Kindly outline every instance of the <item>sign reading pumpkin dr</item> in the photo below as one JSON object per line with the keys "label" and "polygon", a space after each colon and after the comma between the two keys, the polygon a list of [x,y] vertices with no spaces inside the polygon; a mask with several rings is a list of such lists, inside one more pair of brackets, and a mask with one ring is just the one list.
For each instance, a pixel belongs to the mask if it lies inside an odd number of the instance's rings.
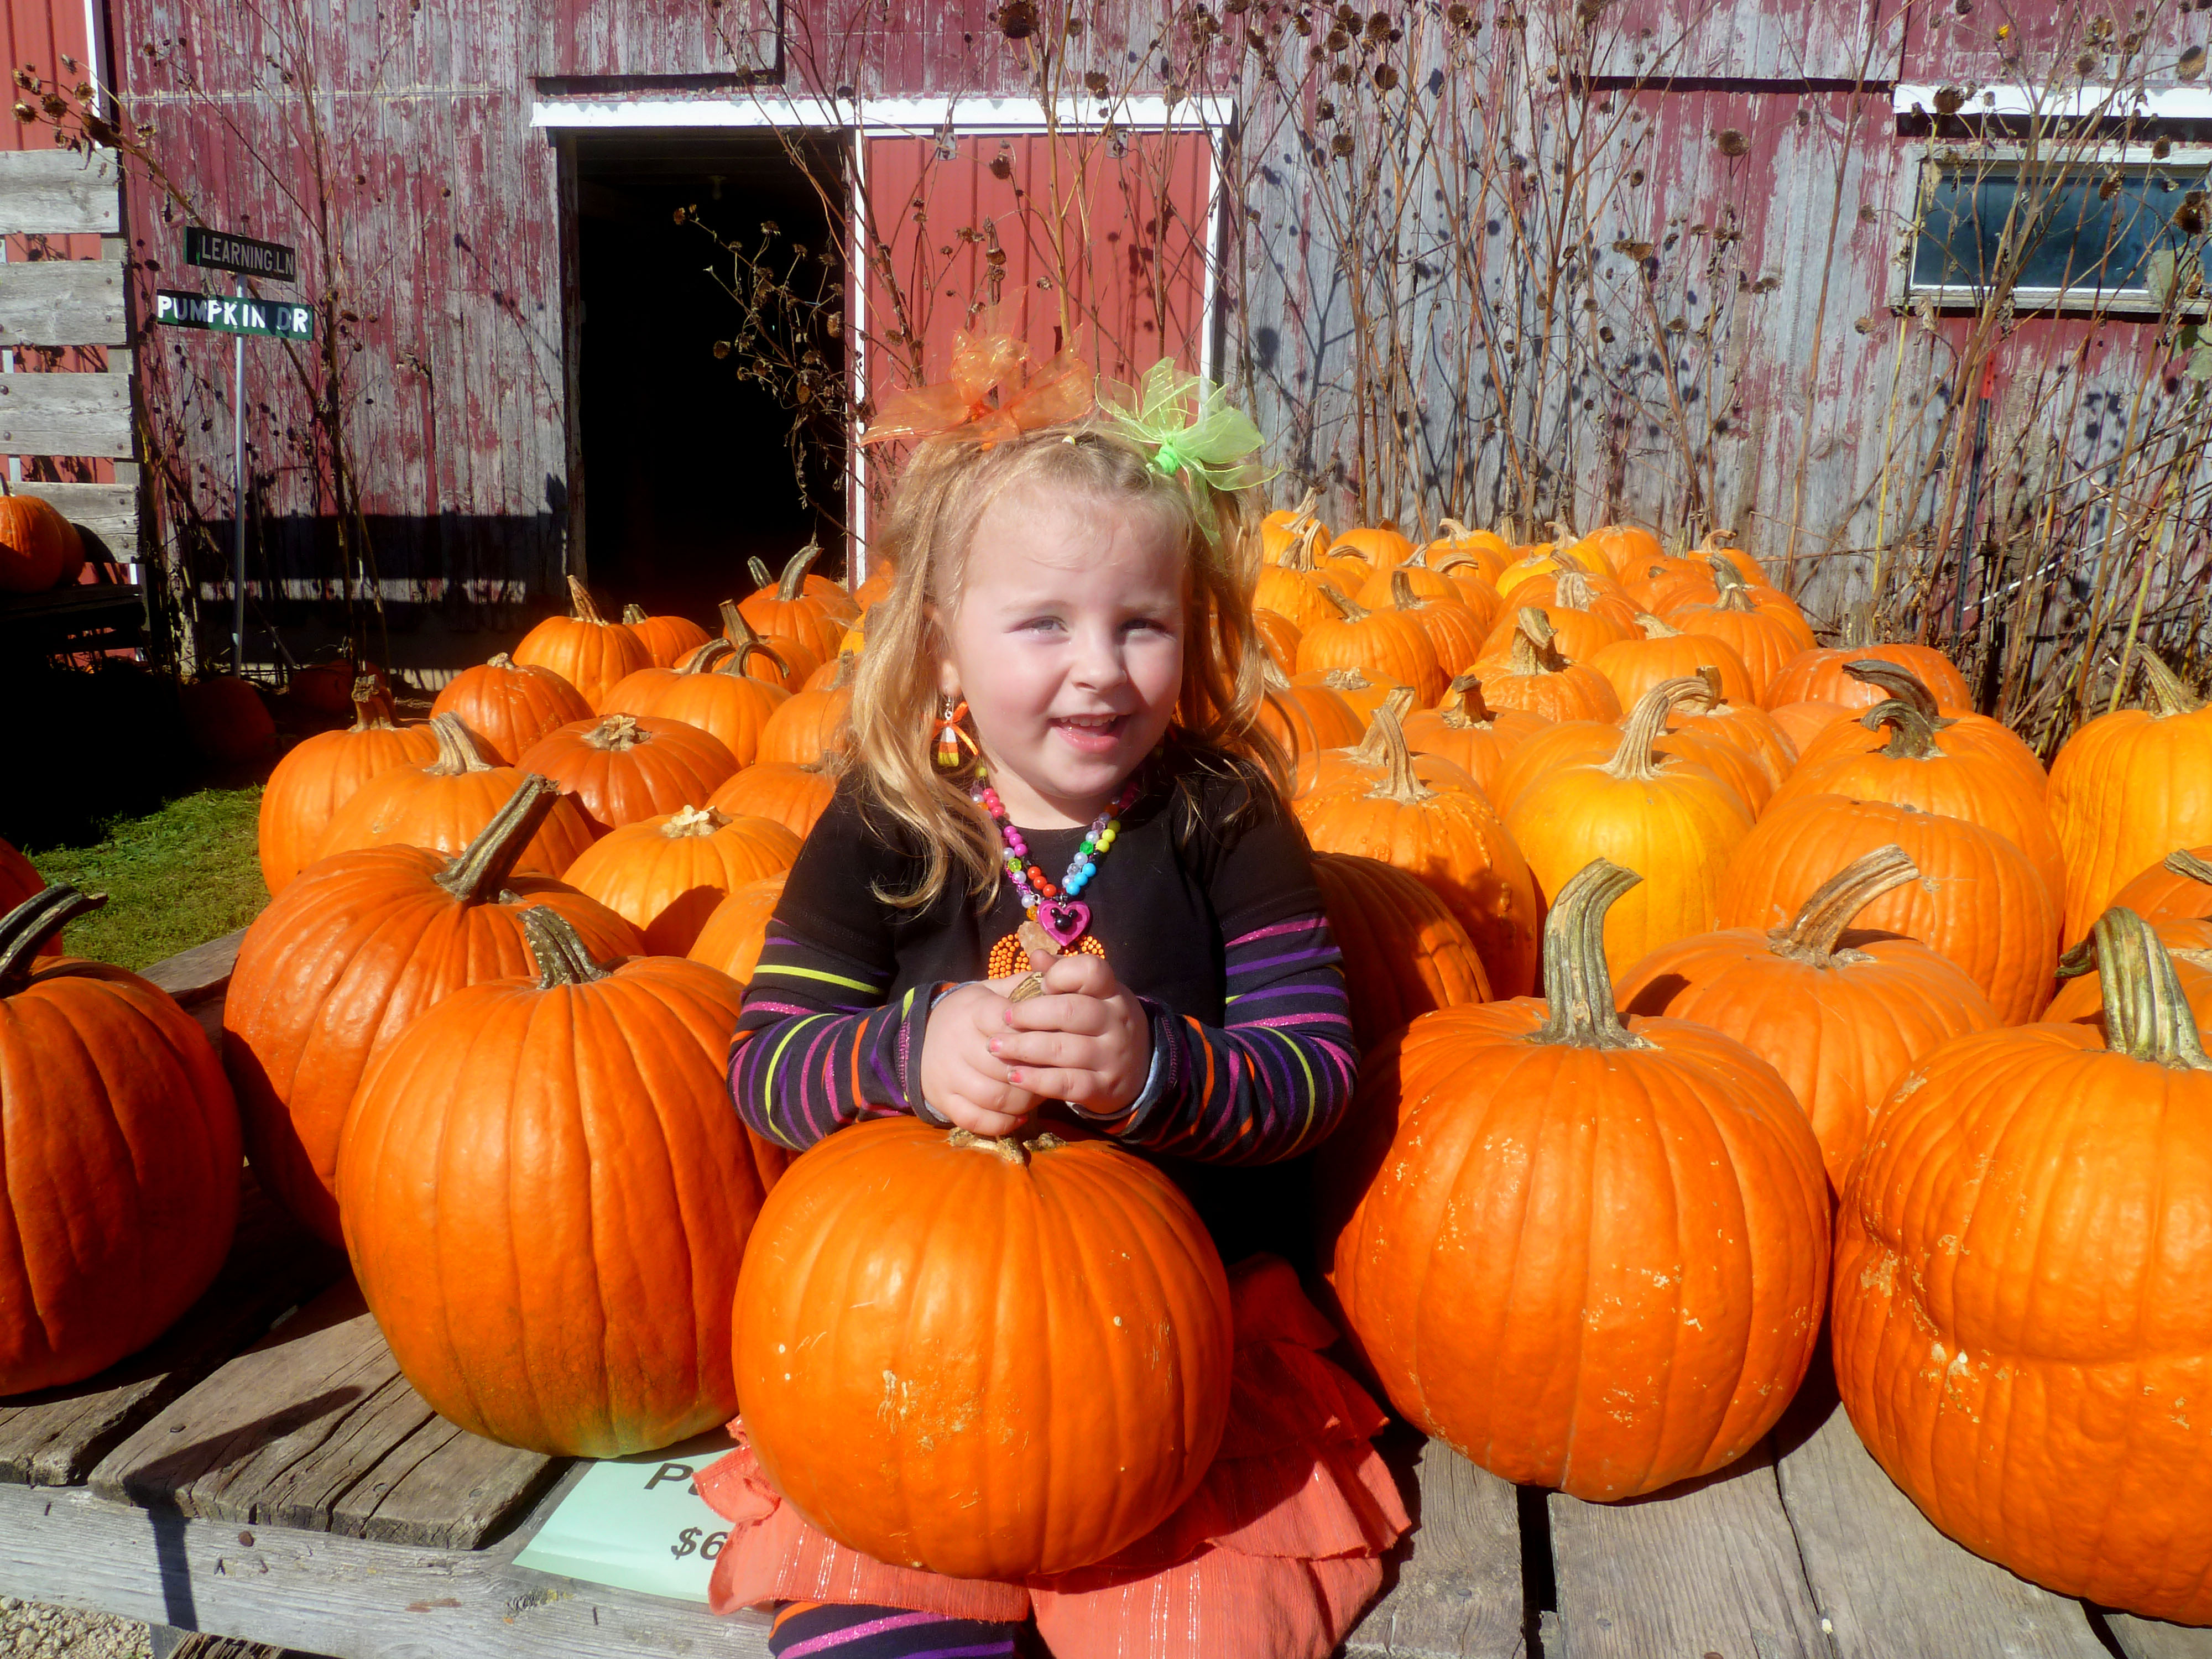
{"label": "sign reading pumpkin dr", "polygon": [[[234,338],[234,672],[244,672],[246,602],[243,340],[246,334],[308,342],[313,338],[313,308],[288,302],[275,303],[246,295],[242,290],[228,297],[176,290],[156,291],[156,324],[231,333]],[[298,280],[297,251],[286,245],[215,231],[203,226],[186,226],[182,237],[185,264],[289,283]]]}

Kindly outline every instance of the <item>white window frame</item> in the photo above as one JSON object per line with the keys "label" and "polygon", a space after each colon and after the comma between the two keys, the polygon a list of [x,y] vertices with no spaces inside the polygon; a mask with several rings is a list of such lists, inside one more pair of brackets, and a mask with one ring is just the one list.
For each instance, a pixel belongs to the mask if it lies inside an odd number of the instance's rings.
{"label": "white window frame", "polygon": [[[1895,264],[1889,302],[1899,311],[1928,298],[1941,310],[1972,309],[1982,304],[1985,291],[1972,283],[1925,283],[1914,276],[1920,242],[1919,214],[1938,173],[1970,171],[1985,164],[1995,170],[2015,167],[2030,158],[2026,144],[1996,141],[1920,142],[1909,151],[1910,164],[1901,171],[1909,191],[1902,213],[1911,235],[1905,258]],[[2107,292],[2077,284],[2068,288],[2020,285],[2012,291],[2014,307],[2020,313],[2076,315],[2094,311],[2107,315],[2158,316],[2165,307],[2148,289],[2124,289]],[[2165,156],[2156,155],[2150,143],[2068,139],[2058,141],[2081,167],[2156,166],[2178,171],[2202,170],[2212,189],[2212,145],[2173,143]],[[2178,315],[2202,315],[2207,307],[2203,298],[2177,305]],[[2045,144],[2040,155],[2048,157],[2053,146]]]}
{"label": "white window frame", "polygon": [[[858,248],[866,238],[866,141],[890,136],[928,139],[947,131],[962,137],[1097,131],[1109,124],[1142,131],[1199,131],[1212,138],[1234,125],[1235,100],[1216,94],[1170,100],[1156,95],[1060,100],[1049,122],[1042,100],[1023,98],[796,98],[741,95],[711,98],[544,96],[533,99],[531,126],[553,132],[799,129],[843,134],[853,145],[852,186],[848,205],[849,246]],[[1219,252],[1228,210],[1213,142],[1206,145],[1207,246],[1202,286],[1200,357],[1206,373],[1214,373],[1220,290]],[[863,457],[855,445],[847,483],[853,543],[850,580],[856,585],[866,575],[867,503]],[[866,284],[858,280],[851,285],[854,349],[848,361],[856,405],[867,396]]]}

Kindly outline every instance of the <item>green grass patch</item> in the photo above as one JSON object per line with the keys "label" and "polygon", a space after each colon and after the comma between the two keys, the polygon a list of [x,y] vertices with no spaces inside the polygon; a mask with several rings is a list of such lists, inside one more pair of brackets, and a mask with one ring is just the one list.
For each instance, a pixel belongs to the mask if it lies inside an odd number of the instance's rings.
{"label": "green grass patch", "polygon": [[206,788],[172,799],[150,814],[106,820],[101,841],[28,853],[33,864],[49,883],[67,883],[86,892],[106,892],[110,901],[103,909],[68,926],[64,943],[68,953],[137,969],[245,926],[270,902],[258,861],[257,821],[260,788]]}

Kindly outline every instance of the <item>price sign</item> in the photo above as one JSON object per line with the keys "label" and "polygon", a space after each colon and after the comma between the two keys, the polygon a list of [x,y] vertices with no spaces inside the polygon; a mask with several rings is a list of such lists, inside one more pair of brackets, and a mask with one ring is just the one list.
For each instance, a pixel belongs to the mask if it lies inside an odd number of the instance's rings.
{"label": "price sign", "polygon": [[716,1431],[662,1451],[593,1462],[516,1559],[515,1565],[581,1580],[702,1603],[706,1601],[714,1561],[728,1538],[729,1524],[698,1496],[694,1478],[732,1448],[727,1435]]}

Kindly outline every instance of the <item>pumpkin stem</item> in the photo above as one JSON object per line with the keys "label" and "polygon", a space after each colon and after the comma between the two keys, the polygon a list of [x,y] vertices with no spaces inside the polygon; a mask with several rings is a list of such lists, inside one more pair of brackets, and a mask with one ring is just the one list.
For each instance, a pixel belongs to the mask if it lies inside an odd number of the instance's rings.
{"label": "pumpkin stem", "polygon": [[1359,743],[1347,750],[1347,757],[1362,766],[1387,767],[1388,758],[1386,744],[1380,724],[1381,716],[1387,710],[1401,727],[1404,718],[1412,709],[1413,695],[1410,688],[1398,687],[1390,691],[1375,712]]}
{"label": "pumpkin stem", "polygon": [[0,919],[0,999],[25,988],[33,971],[38,951],[70,921],[100,909],[108,902],[106,894],[86,894],[66,884],[55,884],[33,894]]}
{"label": "pumpkin stem", "polygon": [[1304,526],[1312,520],[1320,496],[1318,486],[1308,488],[1304,495],[1291,510],[1287,525],[1294,532],[1302,530]]}
{"label": "pumpkin stem", "polygon": [[1956,723],[1954,720],[1942,716],[1936,700],[1923,682],[1907,667],[1881,659],[1869,659],[1844,664],[1844,672],[1853,678],[1885,692],[1889,698],[1911,703],[1938,730]]}
{"label": "pumpkin stem", "polygon": [[695,650],[686,659],[684,666],[677,671],[680,674],[690,675],[712,672],[723,659],[735,655],[736,648],[726,640],[719,638],[709,641]]}
{"label": "pumpkin stem", "polygon": [[744,678],[752,655],[766,656],[782,675],[788,677],[790,665],[782,654],[766,644],[763,639],[742,614],[735,600],[725,599],[719,607],[724,624],[724,637],[736,647],[737,656],[735,663],[723,671]]}
{"label": "pumpkin stem", "polygon": [[516,671],[518,667],[508,653],[503,651],[495,653],[487,660],[486,665],[504,671]]}
{"label": "pumpkin stem", "polygon": [[1818,969],[1869,960],[1863,952],[1839,951],[1838,941],[1856,915],[1875,899],[1920,877],[1919,869],[1902,847],[1891,845],[1868,853],[1844,867],[1810,895],[1787,927],[1771,930],[1769,937],[1774,954]]}
{"label": "pumpkin stem", "polygon": [[1554,643],[1554,630],[1546,613],[1534,606],[1519,609],[1510,656],[1510,671],[1516,678],[1563,672],[1566,665]]}
{"label": "pumpkin stem", "polygon": [[1733,532],[1714,527],[1706,531],[1694,550],[1697,553],[1710,555],[1719,550],[1726,549],[1734,535]]}
{"label": "pumpkin stem", "polygon": [[567,578],[574,611],[578,620],[598,625],[606,625],[583,583],[572,574]]}
{"label": "pumpkin stem", "polygon": [[2134,911],[2114,906],[2097,921],[2090,942],[2100,970],[2106,1047],[2114,1053],[2176,1070],[2212,1071],[2197,1026],[2171,957],[2149,923]]}
{"label": "pumpkin stem", "polygon": [[1694,702],[1711,702],[1713,688],[1701,677],[1692,676],[1667,679],[1656,684],[1638,700],[1626,721],[1622,738],[1603,770],[1613,778],[1649,782],[1662,775],[1654,744],[1664,734],[1676,704]]}
{"label": "pumpkin stem", "polygon": [[2164,868],[2172,873],[2203,884],[2212,885],[2212,862],[2209,862],[2190,849],[2183,848],[2172,853],[2162,861]]}
{"label": "pumpkin stem", "polygon": [[1316,547],[1322,528],[1317,520],[1308,520],[1298,529],[1296,538],[1285,550],[1280,562],[1284,568],[1301,573],[1312,573],[1316,568]]}
{"label": "pumpkin stem", "polygon": [[1565,519],[1555,519],[1549,523],[1553,535],[1553,550],[1555,556],[1561,555],[1579,538]]}
{"label": "pumpkin stem", "polygon": [[1866,710],[1859,721],[1868,731],[1878,731],[1886,725],[1893,729],[1891,738],[1880,752],[1888,758],[1924,760],[1939,755],[1934,737],[1942,726],[1951,723],[1931,718],[1910,702],[1893,697]]}
{"label": "pumpkin stem", "polygon": [[483,756],[477,740],[456,714],[448,714],[434,715],[428,724],[439,750],[437,759],[423,770],[435,776],[456,776],[466,773],[492,769],[490,762]]}
{"label": "pumpkin stem", "polygon": [[1419,779],[1414,770],[1414,757],[1406,741],[1398,713],[1388,702],[1376,708],[1368,738],[1378,744],[1384,776],[1367,793],[1369,799],[1389,799],[1401,805],[1413,805],[1433,799],[1437,792]]}
{"label": "pumpkin stem", "polygon": [[2203,700],[2195,696],[2155,653],[2145,648],[2139,654],[2157,717],[2165,717],[2195,712],[2204,706]]}
{"label": "pumpkin stem", "polygon": [[1393,609],[1399,611],[1412,611],[1421,608],[1426,602],[1413,592],[1407,569],[1402,565],[1392,570],[1389,580]]}
{"label": "pumpkin stem", "polygon": [[1547,919],[1542,953],[1547,1019],[1525,1042],[1600,1049],[1649,1048],[1655,1045],[1629,1031],[1619,1015],[1606,962],[1604,929],[1608,909],[1624,894],[1644,879],[1639,874],[1601,858],[1583,866],[1559,889]]}
{"label": "pumpkin stem", "polygon": [[1443,539],[1447,533],[1454,542],[1466,540],[1472,533],[1462,521],[1450,517],[1443,517],[1437,520],[1438,536],[1435,539]]}
{"label": "pumpkin stem", "polygon": [[628,714],[614,714],[603,719],[597,726],[582,734],[581,741],[592,748],[604,751],[623,752],[653,740],[653,733],[641,726],[638,717]]}
{"label": "pumpkin stem", "polygon": [[489,902],[501,891],[518,861],[553,809],[562,792],[551,779],[529,773],[481,832],[433,878],[438,885],[465,904]]}
{"label": "pumpkin stem", "polygon": [[678,809],[661,828],[659,833],[667,839],[694,838],[710,836],[734,820],[732,817],[711,806],[687,807]]}
{"label": "pumpkin stem", "polygon": [[1681,630],[1676,629],[1656,615],[1646,612],[1637,615],[1635,621],[1647,640],[1681,637]]}
{"label": "pumpkin stem", "polygon": [[1566,609],[1587,612],[1596,596],[1596,590],[1589,573],[1572,568],[1560,571],[1553,579],[1553,586],[1558,605]]}
{"label": "pumpkin stem", "polygon": [[623,608],[621,619],[623,624],[633,627],[649,620],[648,615],[640,605],[631,602]]}
{"label": "pumpkin stem", "polygon": [[1455,677],[1449,684],[1441,707],[1445,723],[1457,729],[1492,723],[1495,718],[1484,696],[1480,676],[1471,671]]}
{"label": "pumpkin stem", "polygon": [[757,590],[769,588],[775,585],[775,580],[763,560],[757,556],[748,558],[747,567]]}
{"label": "pumpkin stem", "polygon": [[1336,609],[1341,617],[1347,622],[1357,623],[1367,619],[1371,613],[1342,593],[1335,586],[1322,583],[1319,587],[1322,597]]}
{"label": "pumpkin stem", "polygon": [[810,537],[809,540],[787,563],[778,586],[778,599],[787,603],[797,600],[803,593],[803,583],[810,568],[822,550],[817,538]]}
{"label": "pumpkin stem", "polygon": [[372,675],[360,675],[356,678],[350,695],[355,709],[354,732],[394,729],[392,706],[382,687]]}
{"label": "pumpkin stem", "polygon": [[1757,608],[1748,582],[1733,562],[1717,552],[1708,555],[1707,562],[1713,573],[1718,594],[1716,608],[1741,613],[1753,612]]}
{"label": "pumpkin stem", "polygon": [[588,983],[608,977],[609,968],[595,960],[571,923],[551,907],[541,904],[522,910],[520,919],[529,950],[539,970],[538,988],[541,990]]}
{"label": "pumpkin stem", "polygon": [[1042,1129],[1025,1133],[1020,1131],[1002,1138],[980,1136],[963,1128],[955,1127],[948,1133],[946,1145],[957,1148],[975,1147],[990,1152],[1009,1164],[1026,1167],[1033,1152],[1050,1152],[1064,1148],[1068,1143],[1049,1130]]}

